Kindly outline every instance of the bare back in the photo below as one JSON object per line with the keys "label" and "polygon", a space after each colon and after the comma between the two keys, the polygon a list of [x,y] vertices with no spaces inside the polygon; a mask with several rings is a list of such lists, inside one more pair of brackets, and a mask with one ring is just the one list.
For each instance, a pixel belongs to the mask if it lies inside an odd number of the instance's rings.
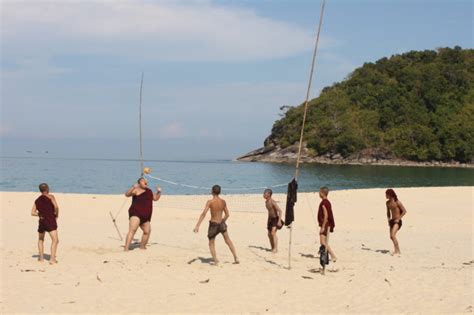
{"label": "bare back", "polygon": [[269,218],[274,218],[278,217],[278,210],[275,204],[275,201],[271,198],[265,201],[266,210],[267,208]]}
{"label": "bare back", "polygon": [[386,201],[387,209],[389,209],[391,214],[391,218],[397,220],[401,218],[401,216],[402,210],[397,202],[393,200]]}
{"label": "bare back", "polygon": [[223,214],[226,209],[226,201],[218,197],[216,197],[210,200],[209,200],[208,204],[210,209],[211,215],[211,222],[221,223],[223,218]]}

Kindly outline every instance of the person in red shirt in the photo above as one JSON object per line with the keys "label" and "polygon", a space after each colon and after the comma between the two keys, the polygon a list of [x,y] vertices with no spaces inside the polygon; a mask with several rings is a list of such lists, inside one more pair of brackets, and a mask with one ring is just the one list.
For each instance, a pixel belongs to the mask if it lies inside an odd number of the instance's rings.
{"label": "person in red shirt", "polygon": [[333,262],[336,262],[337,258],[329,245],[329,232],[333,232],[335,227],[335,223],[331,204],[328,199],[329,189],[326,187],[322,187],[319,192],[319,195],[322,200],[320,203],[318,213],[318,221],[320,228],[320,243],[325,246]]}
{"label": "person in red shirt", "polygon": [[140,249],[145,249],[149,239],[151,231],[151,227],[150,223],[153,210],[153,201],[158,201],[161,196],[161,188],[157,186],[157,192],[153,193],[151,189],[148,188],[148,182],[144,177],[138,179],[137,183],[132,186],[125,194],[126,197],[132,197],[132,203],[129,209],[129,230],[126,238],[124,251],[128,251],[130,247],[133,238],[139,226],[143,232],[143,233],[140,245]]}
{"label": "person in red shirt", "polygon": [[50,236],[52,241],[51,246],[50,264],[57,264],[56,256],[58,243],[57,220],[59,212],[59,208],[55,198],[52,194],[49,193],[49,186],[45,183],[40,183],[39,188],[41,194],[35,201],[32,207],[31,215],[39,217],[39,225],[37,230],[39,234],[38,245],[39,254],[38,259],[40,262],[44,262],[44,240],[46,231]]}

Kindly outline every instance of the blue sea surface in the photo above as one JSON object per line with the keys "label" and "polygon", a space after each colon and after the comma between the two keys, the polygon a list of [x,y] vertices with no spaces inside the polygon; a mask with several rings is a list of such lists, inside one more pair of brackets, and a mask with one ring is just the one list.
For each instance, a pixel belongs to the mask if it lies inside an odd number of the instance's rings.
{"label": "blue sea surface", "polygon": [[[139,161],[134,160],[102,159],[23,158],[16,157],[0,157],[0,191],[37,191],[38,183],[47,182],[53,192],[108,194],[121,194],[137,180],[141,173]],[[205,187],[197,189],[168,183],[149,178],[150,186],[160,185],[166,194],[208,194],[211,186],[217,183],[223,187],[223,193],[261,193],[262,187],[288,183],[293,178],[295,171],[295,164],[279,164],[226,161],[145,161],[145,166],[153,169],[150,175],[185,185]],[[299,181],[299,191],[316,191],[322,186],[328,186],[333,190],[367,188],[441,186],[474,186],[474,169],[418,167],[378,166],[320,165],[302,165]],[[286,192],[286,186],[275,187],[274,192]]]}

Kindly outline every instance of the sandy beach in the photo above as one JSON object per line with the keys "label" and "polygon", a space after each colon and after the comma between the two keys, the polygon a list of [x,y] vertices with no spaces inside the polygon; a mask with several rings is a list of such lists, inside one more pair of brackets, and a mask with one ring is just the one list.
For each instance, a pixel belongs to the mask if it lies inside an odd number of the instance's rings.
{"label": "sandy beach", "polygon": [[[207,196],[164,196],[154,206],[150,244],[146,251],[135,249],[125,254],[108,212],[116,213],[124,205],[116,222],[123,235],[127,229],[129,200],[124,204],[125,197],[112,195],[55,194],[60,206],[58,265],[37,262],[37,218],[30,217],[31,206],[38,193],[1,192],[1,313],[304,313],[473,313],[473,223],[474,187],[448,187],[443,188],[405,188],[396,190],[408,211],[399,235],[402,257],[391,256],[392,244],[389,238],[383,189],[351,190],[330,192],[330,198],[335,213],[336,229],[330,240],[339,259],[324,276],[318,273],[316,211],[320,199],[313,193],[301,193],[296,207],[293,236],[292,269],[287,269],[289,231],[285,228],[279,232],[280,252],[276,254],[269,252],[263,198],[259,195],[224,195],[230,209],[229,234],[237,249],[241,265],[232,265],[232,257],[220,236],[217,240],[217,253],[222,265],[211,267],[206,235],[207,223],[203,224],[199,235],[191,232]],[[284,207],[285,195],[276,195],[275,199]],[[48,254],[51,240],[47,237],[45,246]]]}

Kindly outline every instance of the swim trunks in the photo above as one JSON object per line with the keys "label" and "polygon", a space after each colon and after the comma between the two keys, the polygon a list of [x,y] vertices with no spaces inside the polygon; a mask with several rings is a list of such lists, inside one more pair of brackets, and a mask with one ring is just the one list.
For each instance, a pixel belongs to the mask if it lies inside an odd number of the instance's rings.
{"label": "swim trunks", "polygon": [[283,227],[284,223],[283,221],[280,227],[278,227],[278,223],[280,222],[280,218],[278,217],[269,217],[267,221],[267,229],[269,232],[272,231],[273,227],[277,227],[275,228],[280,229]]}
{"label": "swim trunks", "polygon": [[390,219],[389,222],[390,229],[392,229],[392,227],[396,224],[400,225],[399,226],[399,229],[401,229],[402,225],[402,221],[400,218],[397,223],[396,221],[395,223],[396,219]]}
{"label": "swim trunks", "polygon": [[208,239],[210,240],[215,239],[216,236],[220,233],[225,233],[227,230],[227,226],[225,223],[225,222],[218,223],[210,221],[209,223],[208,234]]}

